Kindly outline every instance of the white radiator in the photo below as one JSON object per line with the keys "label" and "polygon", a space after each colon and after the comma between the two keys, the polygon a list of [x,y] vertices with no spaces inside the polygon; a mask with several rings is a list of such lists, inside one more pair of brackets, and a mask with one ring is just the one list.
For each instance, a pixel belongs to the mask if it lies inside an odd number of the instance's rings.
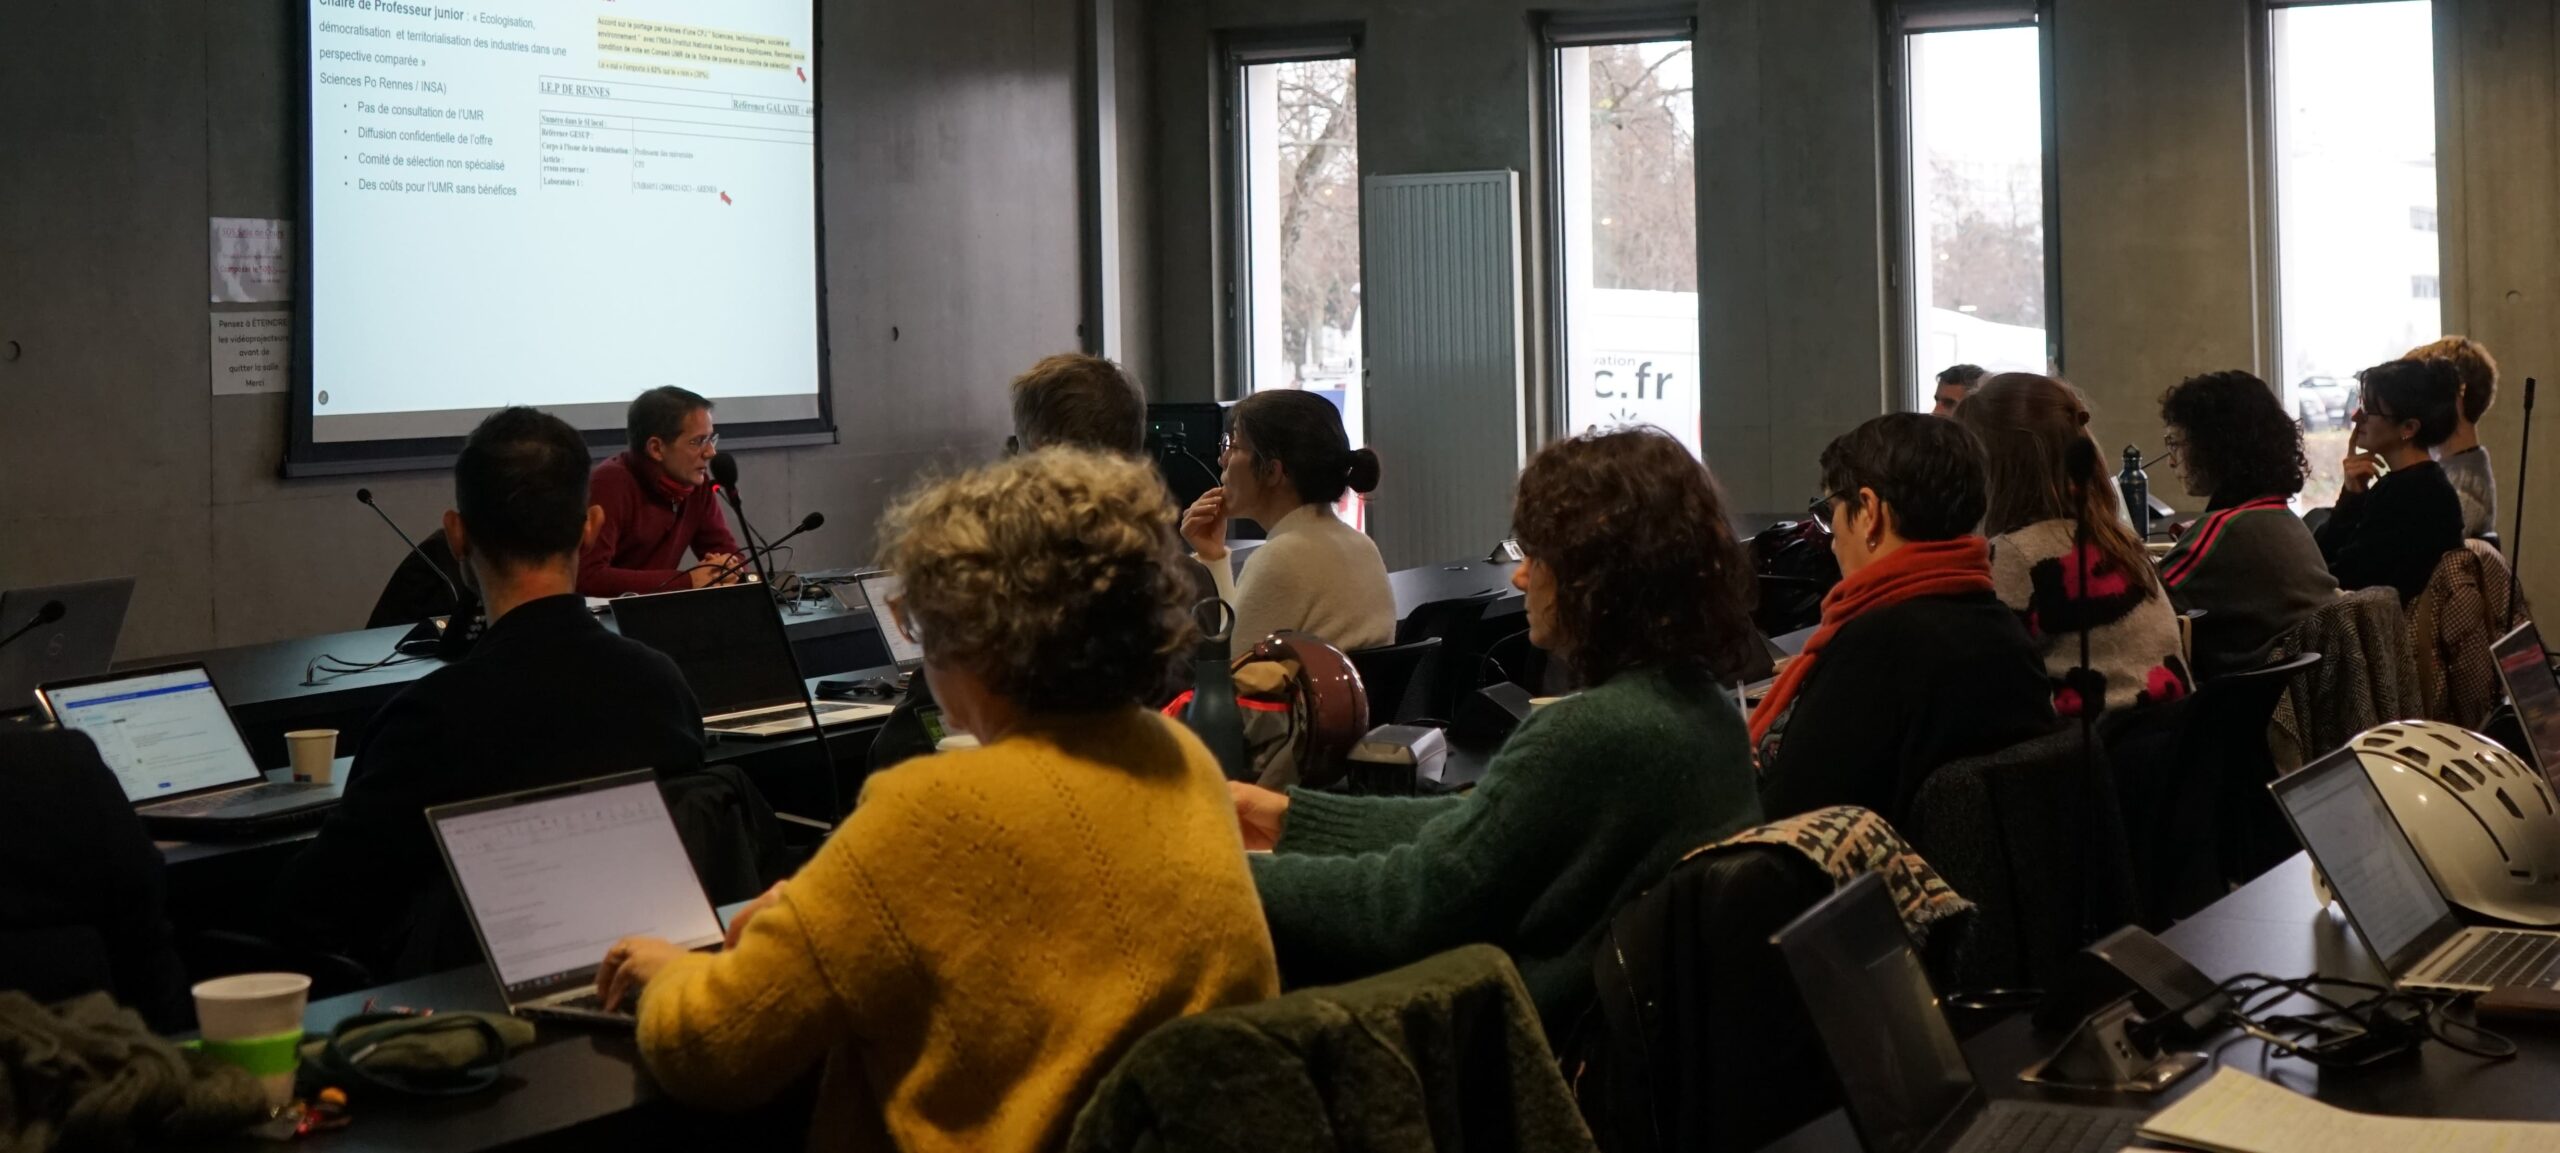
{"label": "white radiator", "polygon": [[1383,481],[1368,507],[1369,527],[1390,570],[1486,554],[1508,531],[1511,492],[1527,450],[1519,190],[1514,171],[1369,177],[1362,188],[1367,423],[1370,442],[1381,454]]}

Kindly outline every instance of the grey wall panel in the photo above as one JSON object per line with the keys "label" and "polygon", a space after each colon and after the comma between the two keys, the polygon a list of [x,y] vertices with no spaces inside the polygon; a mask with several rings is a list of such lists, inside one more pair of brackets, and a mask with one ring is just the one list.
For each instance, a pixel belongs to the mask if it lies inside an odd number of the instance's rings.
{"label": "grey wall panel", "polygon": [[1383,469],[1384,481],[1369,506],[1370,528],[1390,569],[1482,553],[1507,534],[1508,491],[1525,457],[1518,176],[1510,171],[1371,177],[1362,184],[1368,415],[1374,443],[1395,446]]}

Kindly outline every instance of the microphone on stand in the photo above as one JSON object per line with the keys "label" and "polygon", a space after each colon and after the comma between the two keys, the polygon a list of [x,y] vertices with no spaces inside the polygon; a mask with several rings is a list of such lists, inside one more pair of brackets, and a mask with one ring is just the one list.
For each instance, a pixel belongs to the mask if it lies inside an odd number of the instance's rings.
{"label": "microphone on stand", "polygon": [[793,538],[822,526],[825,518],[822,513],[811,512],[788,533],[758,548],[750,548],[729,562],[716,566],[704,563],[680,570],[650,593],[661,592],[678,581],[687,579],[692,573],[707,568],[717,568],[719,576],[714,580],[723,579],[741,572],[744,566],[752,565],[756,560],[771,553]]}
{"label": "microphone on stand", "polygon": [[49,600],[40,606],[28,622],[5,636],[0,636],[0,649],[41,627],[62,620],[67,614],[66,606],[59,600]]}
{"label": "microphone on stand", "polygon": [[2531,422],[2536,386],[2536,378],[2528,377],[2525,382],[2523,404],[2521,437],[2515,486],[2516,502],[2513,534],[2506,550],[2510,571],[2510,609],[2506,627],[2512,630],[2522,613],[2520,575],[2525,519],[2526,480],[2531,441]]}
{"label": "microphone on stand", "polygon": [[[709,461],[709,470],[715,493],[720,495],[736,518],[747,545],[748,555],[754,555],[760,542],[757,534],[743,512],[742,500],[738,488],[738,467],[735,457],[725,453],[717,453]],[[769,565],[759,563],[756,569],[758,576],[770,589],[775,585]]]}
{"label": "microphone on stand", "polygon": [[468,652],[483,625],[480,606],[442,566],[437,564],[379,505],[368,488],[359,488],[355,494],[358,501],[372,510],[409,549],[412,556],[436,576],[452,594],[454,606],[450,613],[440,616],[432,614],[419,621],[395,646],[397,651],[411,656],[434,656],[447,661],[458,660]]}

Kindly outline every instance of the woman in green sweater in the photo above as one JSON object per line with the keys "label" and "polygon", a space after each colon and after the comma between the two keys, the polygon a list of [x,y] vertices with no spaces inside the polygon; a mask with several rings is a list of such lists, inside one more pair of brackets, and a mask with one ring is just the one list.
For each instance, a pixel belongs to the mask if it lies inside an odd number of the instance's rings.
{"label": "woman in green sweater", "polygon": [[1576,436],[1543,449],[1518,480],[1512,528],[1526,556],[1512,580],[1525,594],[1530,641],[1567,663],[1584,689],[1530,716],[1496,754],[1471,794],[1431,799],[1351,797],[1296,790],[1283,794],[1232,783],[1248,846],[1274,850],[1251,861],[1286,983],[1297,986],[1369,976],[1466,943],[1491,942],[1512,954],[1552,1036],[1562,1034],[1591,998],[1590,958],[1603,927],[1620,907],[1655,883],[1688,851],[1761,821],[1744,722],[1718,681],[1758,644],[1746,610],[1750,574],[1707,469],[1663,431],[1639,428]]}

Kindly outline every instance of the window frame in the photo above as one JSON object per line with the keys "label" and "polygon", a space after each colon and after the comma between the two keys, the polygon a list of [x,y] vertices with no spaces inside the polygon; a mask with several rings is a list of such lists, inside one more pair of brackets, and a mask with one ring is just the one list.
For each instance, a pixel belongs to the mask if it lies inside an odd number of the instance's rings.
{"label": "window frame", "polygon": [[[1215,396],[1222,401],[1238,401],[1254,392],[1254,350],[1252,324],[1253,221],[1245,192],[1250,136],[1245,120],[1244,93],[1246,69],[1254,66],[1342,59],[1352,60],[1356,72],[1360,60],[1361,30],[1357,25],[1325,25],[1232,31],[1220,36],[1217,52],[1220,129],[1226,137],[1217,151],[1223,166],[1216,178],[1217,215],[1225,258],[1217,272],[1215,290],[1222,294],[1219,330],[1225,346],[1216,366]],[[1365,281],[1365,249],[1361,256]]]}
{"label": "window frame", "polygon": [[[2274,11],[2394,2],[2398,0],[2252,0],[2249,61],[2257,247],[2257,373],[2276,391],[2279,402],[2291,411],[2294,405],[2284,359],[2282,210],[2275,51],[2272,22]],[[2463,137],[2459,107],[2459,42],[2453,0],[2430,0],[2431,62],[2436,142],[2436,228],[2439,325],[2445,333],[2466,332],[2470,327],[2463,287],[2462,237]]]}
{"label": "window frame", "polygon": [[1886,7],[1883,16],[1885,162],[1891,199],[1886,284],[1891,301],[1886,412],[1930,411],[1921,394],[1920,307],[1911,290],[1916,271],[1909,266],[1918,247],[1917,229],[1920,212],[1912,182],[1910,61],[1911,37],[1928,34],[2030,27],[2037,29],[2046,352],[2051,372],[2067,372],[2062,271],[2061,201],[2053,32],[2054,0],[1901,0]]}
{"label": "window frame", "polygon": [[[1543,245],[1546,343],[1544,388],[1535,390],[1538,411],[1533,414],[1530,441],[1531,452],[1567,434],[1570,379],[1569,306],[1567,247],[1571,240],[1565,205],[1560,52],[1569,49],[1681,40],[1690,42],[1693,78],[1700,65],[1697,11],[1694,6],[1604,13],[1553,13],[1539,24],[1541,156],[1544,172],[1538,186],[1546,202],[1541,221],[1546,233]],[[1704,273],[1703,245],[1706,221],[1693,202],[1692,211],[1701,251],[1695,256],[1701,276],[1699,338],[1702,366],[1705,352]],[[1696,430],[1703,452],[1706,405],[1700,380],[1700,428]],[[1693,124],[1701,122],[1694,105],[1702,98],[1703,85],[1692,80]],[[1704,149],[1693,149],[1693,166],[1703,163]],[[1702,170],[1696,184],[1703,191]]]}

